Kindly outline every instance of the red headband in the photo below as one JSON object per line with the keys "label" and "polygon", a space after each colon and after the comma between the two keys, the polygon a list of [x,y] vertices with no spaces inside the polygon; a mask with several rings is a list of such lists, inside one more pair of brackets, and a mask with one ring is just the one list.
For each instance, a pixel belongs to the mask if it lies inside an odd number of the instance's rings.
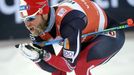
{"label": "red headband", "polygon": [[23,5],[21,2],[20,8],[20,12],[22,10],[26,10],[28,15],[28,16],[33,14],[39,10],[39,7],[40,9],[43,5],[47,5],[43,8],[43,14],[48,14],[49,12],[49,6],[47,0],[24,0],[25,3],[27,3]]}

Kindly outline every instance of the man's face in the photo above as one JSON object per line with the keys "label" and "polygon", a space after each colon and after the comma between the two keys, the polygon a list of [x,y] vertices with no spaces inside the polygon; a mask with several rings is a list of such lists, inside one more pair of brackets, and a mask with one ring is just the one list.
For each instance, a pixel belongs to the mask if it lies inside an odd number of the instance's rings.
{"label": "man's face", "polygon": [[34,20],[30,21],[26,21],[24,22],[26,27],[27,27],[27,28],[33,35],[37,36],[43,32],[46,27],[46,20],[42,18],[44,17],[41,15],[37,15],[35,16],[36,18]]}

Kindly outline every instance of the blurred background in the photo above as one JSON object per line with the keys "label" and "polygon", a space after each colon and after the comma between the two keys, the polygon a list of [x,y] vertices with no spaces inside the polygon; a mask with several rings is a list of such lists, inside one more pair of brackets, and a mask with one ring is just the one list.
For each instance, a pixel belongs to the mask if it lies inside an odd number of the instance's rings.
{"label": "blurred background", "polygon": [[[18,10],[18,6],[19,0],[1,0],[0,3],[0,75],[45,75],[43,74],[51,75],[48,73],[43,71],[36,66],[35,65],[35,64],[30,61],[26,59],[22,56],[20,55],[18,49],[14,48],[14,45],[19,43],[30,42],[29,37],[29,33],[27,29],[25,27],[23,23],[19,18]],[[134,50],[134,34],[134,28],[132,27],[133,28],[124,29],[126,36],[126,40],[124,46],[121,51],[106,64],[98,67],[92,70],[93,74],[94,75],[116,75],[120,74],[124,75],[129,74],[133,75],[134,73],[134,54],[133,56]],[[129,18],[134,18],[134,0],[93,0],[98,4],[111,16],[118,21],[121,22]],[[58,3],[58,2],[62,2],[62,0],[52,0],[51,2],[50,0],[50,5],[54,5]],[[70,75],[74,75],[73,72],[72,74],[68,74]]]}

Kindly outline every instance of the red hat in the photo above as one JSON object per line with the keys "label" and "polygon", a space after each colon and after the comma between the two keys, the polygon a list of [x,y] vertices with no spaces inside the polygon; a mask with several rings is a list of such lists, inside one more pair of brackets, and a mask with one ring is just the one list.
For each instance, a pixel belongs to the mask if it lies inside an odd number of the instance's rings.
{"label": "red hat", "polygon": [[[20,13],[21,13],[21,15],[23,15],[23,16],[28,16],[33,14],[39,10],[39,8],[42,8],[43,7],[43,14],[48,14],[49,13],[49,5],[48,5],[48,1],[47,0],[20,0]],[[43,6],[44,6],[44,7]]]}

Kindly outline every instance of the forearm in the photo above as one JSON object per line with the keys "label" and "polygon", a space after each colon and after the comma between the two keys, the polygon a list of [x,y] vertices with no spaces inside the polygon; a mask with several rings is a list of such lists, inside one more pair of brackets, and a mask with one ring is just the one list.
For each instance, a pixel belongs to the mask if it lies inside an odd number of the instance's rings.
{"label": "forearm", "polygon": [[50,54],[50,58],[46,59],[42,59],[54,67],[62,71],[66,72],[70,72],[76,67],[72,67],[64,57],[63,59],[63,57]]}
{"label": "forearm", "polygon": [[56,71],[59,70],[49,64],[43,60],[39,61],[41,62],[35,62],[36,65],[43,70],[51,73]]}

